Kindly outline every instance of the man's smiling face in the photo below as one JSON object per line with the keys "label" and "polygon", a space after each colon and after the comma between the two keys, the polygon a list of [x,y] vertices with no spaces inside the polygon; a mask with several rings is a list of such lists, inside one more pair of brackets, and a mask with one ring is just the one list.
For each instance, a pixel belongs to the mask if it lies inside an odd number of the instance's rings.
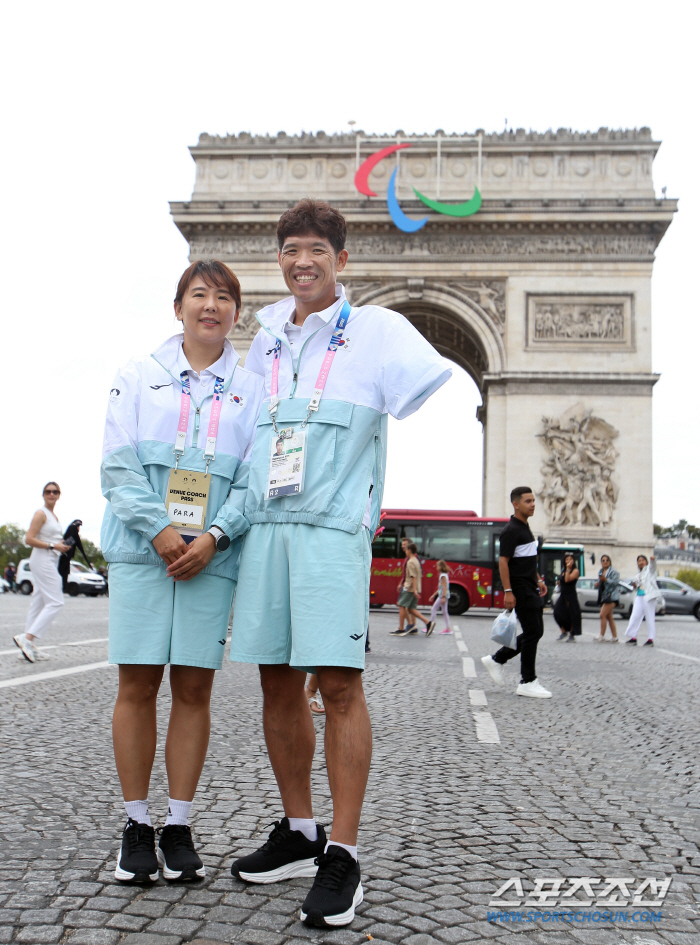
{"label": "man's smiling face", "polygon": [[331,243],[325,238],[313,232],[288,236],[279,253],[278,258],[285,282],[297,302],[297,309],[302,308],[308,312],[321,311],[334,303],[337,276],[345,267],[348,256],[347,250],[343,250],[337,255]]}

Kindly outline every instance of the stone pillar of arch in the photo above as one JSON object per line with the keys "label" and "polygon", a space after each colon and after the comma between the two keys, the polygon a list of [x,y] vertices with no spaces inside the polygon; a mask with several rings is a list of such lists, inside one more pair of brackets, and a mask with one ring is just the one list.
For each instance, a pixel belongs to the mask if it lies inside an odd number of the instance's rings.
{"label": "stone pillar of arch", "polygon": [[[277,266],[275,226],[281,213],[304,195],[328,200],[342,211],[348,223],[349,263],[342,277],[352,304],[376,303],[403,313],[446,356],[468,371],[483,396],[478,416],[484,427],[483,511],[490,516],[510,515],[509,492],[514,485],[531,485],[540,498],[532,529],[546,538],[583,543],[592,554],[610,553],[625,575],[633,571],[636,554],[652,549],[651,394],[658,377],[651,372],[651,277],[655,251],[676,210],[676,201],[655,197],[651,168],[658,146],[648,129],[575,133],[563,129],[542,134],[521,131],[483,136],[480,170],[474,143],[443,135],[437,152],[435,136],[399,137],[413,149],[401,151],[399,198],[403,210],[412,217],[425,216],[425,207],[412,197],[412,186],[449,203],[469,198],[480,176],[483,204],[477,215],[464,219],[432,213],[422,230],[409,234],[396,229],[387,212],[386,186],[392,163],[377,164],[368,181],[378,196],[367,199],[353,188],[358,139],[351,134],[260,137],[203,135],[191,151],[198,170],[192,200],[170,204],[174,220],[189,244],[191,259],[214,256],[229,264],[241,279],[245,304],[231,340],[244,355],[258,327],[253,314],[262,306],[287,294]],[[398,139],[388,135],[362,150],[360,157]],[[464,508],[474,507],[474,497],[464,495]]]}

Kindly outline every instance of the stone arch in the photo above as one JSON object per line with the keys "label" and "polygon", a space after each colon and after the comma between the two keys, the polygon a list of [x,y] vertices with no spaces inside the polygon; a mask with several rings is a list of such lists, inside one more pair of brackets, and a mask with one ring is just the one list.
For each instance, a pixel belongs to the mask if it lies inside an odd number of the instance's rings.
{"label": "stone arch", "polygon": [[406,316],[442,355],[455,362],[471,376],[483,397],[485,396],[484,374],[499,374],[505,369],[506,355],[503,339],[504,317],[500,318],[498,312],[488,313],[472,298],[457,286],[418,280],[408,280],[404,283],[359,285],[355,292],[350,284],[350,300],[354,306],[374,304],[395,310]]}

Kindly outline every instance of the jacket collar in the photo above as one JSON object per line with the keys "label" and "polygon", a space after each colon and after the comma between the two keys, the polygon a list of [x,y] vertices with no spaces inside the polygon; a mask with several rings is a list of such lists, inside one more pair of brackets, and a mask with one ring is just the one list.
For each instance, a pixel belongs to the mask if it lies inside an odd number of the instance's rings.
{"label": "jacket collar", "polygon": [[[171,337],[152,353],[151,357],[167,371],[175,380],[180,381],[180,371],[191,369],[188,363],[182,347],[183,333],[177,333]],[[217,362],[204,370],[223,376],[225,383],[225,390],[230,385],[235,369],[240,359],[231,342],[225,338],[223,353]]]}
{"label": "jacket collar", "polygon": [[[274,336],[284,333],[284,326],[294,311],[295,305],[295,297],[291,296],[264,308],[256,314],[256,318],[263,328]],[[320,318],[327,324],[332,318],[338,314],[340,307],[346,299],[345,287],[337,282],[335,289],[336,301],[328,308],[313,315]]]}

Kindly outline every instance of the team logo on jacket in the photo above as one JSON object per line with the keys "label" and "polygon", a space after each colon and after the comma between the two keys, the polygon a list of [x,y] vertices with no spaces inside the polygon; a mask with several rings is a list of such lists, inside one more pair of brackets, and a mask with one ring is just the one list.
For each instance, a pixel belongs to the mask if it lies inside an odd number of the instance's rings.
{"label": "team logo on jacket", "polygon": [[237,404],[239,406],[243,406],[244,401],[242,396],[233,392],[229,392],[229,402]]}
{"label": "team logo on jacket", "polygon": [[115,401],[117,400],[120,394],[120,390],[116,388],[112,388],[114,389],[111,389],[109,394],[110,400]]}

